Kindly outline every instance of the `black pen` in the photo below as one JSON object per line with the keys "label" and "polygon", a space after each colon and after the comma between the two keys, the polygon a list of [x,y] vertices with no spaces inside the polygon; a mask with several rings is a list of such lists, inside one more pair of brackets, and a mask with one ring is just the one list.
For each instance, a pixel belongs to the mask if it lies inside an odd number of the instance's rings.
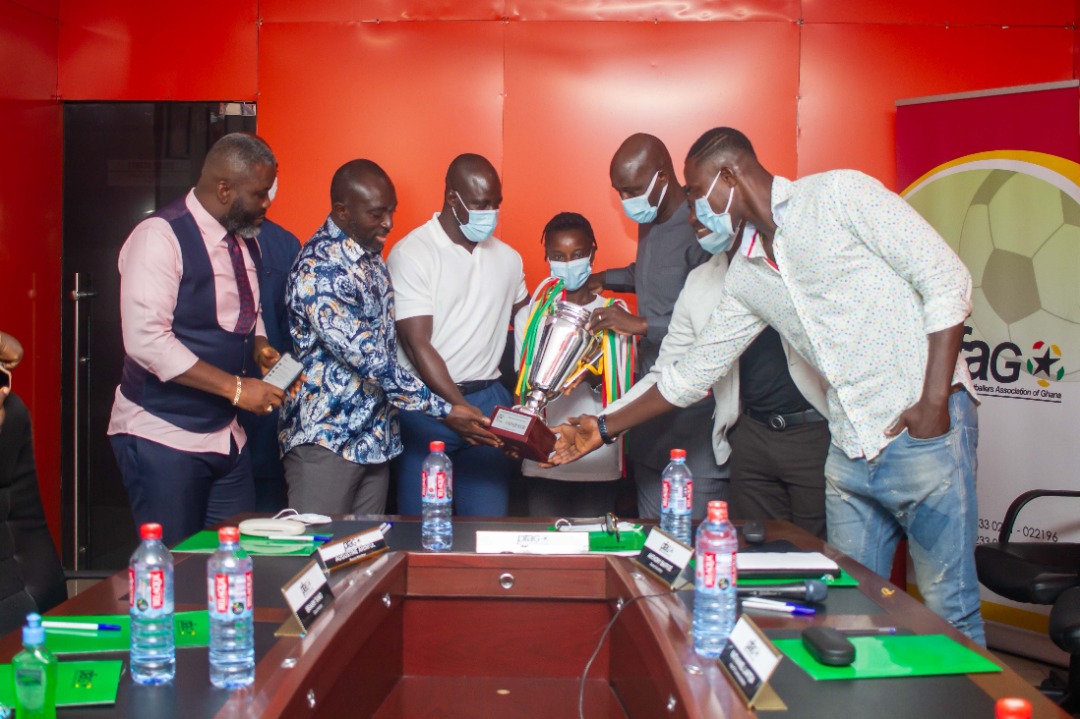
{"label": "black pen", "polygon": [[897,635],[898,629],[894,626],[888,627],[879,627],[867,629],[839,629],[838,631],[846,637],[880,636]]}

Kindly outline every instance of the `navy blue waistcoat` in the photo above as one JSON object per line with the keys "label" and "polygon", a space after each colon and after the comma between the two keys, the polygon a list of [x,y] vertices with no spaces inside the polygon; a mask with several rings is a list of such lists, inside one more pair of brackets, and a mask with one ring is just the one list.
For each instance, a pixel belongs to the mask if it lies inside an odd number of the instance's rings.
{"label": "navy blue waistcoat", "polygon": [[[213,267],[198,226],[181,198],[153,215],[168,221],[179,242],[183,263],[183,267],[173,319],[172,331],[179,341],[203,361],[233,375],[245,375],[253,367],[252,356],[255,331],[244,334],[222,329],[217,322],[217,303]],[[207,434],[228,426],[236,416],[236,410],[227,399],[171,381],[163,382],[128,356],[125,356],[120,388],[125,397],[159,418],[185,430]],[[261,276],[261,256],[255,239],[243,238],[257,270]]]}

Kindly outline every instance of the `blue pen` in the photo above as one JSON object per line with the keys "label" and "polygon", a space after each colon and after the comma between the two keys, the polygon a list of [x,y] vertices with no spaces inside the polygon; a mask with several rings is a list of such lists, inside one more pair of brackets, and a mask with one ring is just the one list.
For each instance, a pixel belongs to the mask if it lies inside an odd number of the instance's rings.
{"label": "blue pen", "polygon": [[802,605],[788,602],[787,606],[791,608],[794,615],[816,615],[816,609]]}
{"label": "blue pen", "polygon": [[392,529],[393,525],[391,522],[383,522],[379,527],[380,532],[385,536],[388,532]]}
{"label": "blue pen", "polygon": [[47,629],[62,629],[92,631],[121,631],[122,627],[120,625],[104,623],[75,622],[49,620],[43,620],[41,624]]}
{"label": "blue pen", "polygon": [[323,543],[329,541],[333,535],[314,534],[316,535],[299,534],[301,535],[269,535],[265,538],[275,541],[310,542],[314,542]]}

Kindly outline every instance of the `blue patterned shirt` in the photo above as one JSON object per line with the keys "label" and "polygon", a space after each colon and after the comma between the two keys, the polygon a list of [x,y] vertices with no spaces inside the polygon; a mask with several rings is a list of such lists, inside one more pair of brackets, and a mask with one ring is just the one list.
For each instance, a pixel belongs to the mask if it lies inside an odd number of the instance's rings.
{"label": "blue patterned shirt", "polygon": [[306,377],[296,398],[285,397],[279,434],[283,453],[301,444],[317,444],[335,452],[345,459],[360,464],[382,463],[403,452],[395,408],[422,411],[440,419],[448,414],[451,406],[398,363],[393,293],[389,273],[380,254],[366,249],[344,234],[329,218],[302,248],[289,276],[286,294],[291,336]]}

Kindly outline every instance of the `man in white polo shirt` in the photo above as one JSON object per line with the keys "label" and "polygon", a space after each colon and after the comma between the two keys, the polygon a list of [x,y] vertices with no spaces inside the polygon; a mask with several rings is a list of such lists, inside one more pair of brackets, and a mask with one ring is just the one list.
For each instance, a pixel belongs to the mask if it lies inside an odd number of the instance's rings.
{"label": "man in white polo shirt", "polygon": [[463,154],[454,159],[447,172],[442,210],[394,246],[387,261],[395,295],[400,360],[442,398],[455,405],[467,404],[477,409],[475,431],[459,435],[424,413],[407,411],[399,414],[404,451],[392,464],[398,487],[398,511],[403,514],[420,514],[420,469],[432,440],[442,440],[455,468],[454,513],[472,516],[506,516],[510,481],[516,462],[503,454],[498,438],[484,428],[495,405],[512,406],[512,395],[499,383],[499,365],[505,346],[510,319],[528,300],[520,254],[493,236],[502,197],[500,177],[489,161],[477,154]]}

